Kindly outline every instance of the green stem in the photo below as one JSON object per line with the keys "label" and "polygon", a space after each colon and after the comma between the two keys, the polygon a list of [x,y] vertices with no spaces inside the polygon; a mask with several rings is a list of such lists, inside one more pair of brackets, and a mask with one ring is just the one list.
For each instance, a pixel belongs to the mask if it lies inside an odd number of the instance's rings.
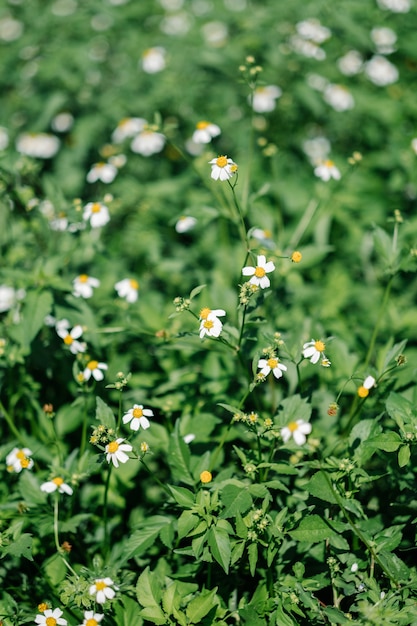
{"label": "green stem", "polygon": [[54,510],[54,534],[55,546],[58,554],[65,565],[70,572],[78,578],[78,575],[62,554],[62,551],[59,540],[59,497],[58,493],[55,493]]}
{"label": "green stem", "polygon": [[319,202],[314,199],[309,202],[303,215],[297,227],[292,236],[288,245],[290,250],[296,248],[303,236],[310,223],[319,204]]}
{"label": "green stem", "polygon": [[84,413],[82,427],[80,446],[80,451],[79,456],[82,457],[85,451],[87,439],[88,412],[87,407],[87,395],[84,388],[83,390],[84,404]]}
{"label": "green stem", "polygon": [[0,400],[0,410],[3,415],[5,418],[10,429],[10,430],[23,447],[25,446],[25,442],[24,439],[19,431],[15,425],[12,418],[7,411],[4,406],[2,402]]}
{"label": "green stem", "polygon": [[106,555],[108,551],[110,543],[109,541],[110,537],[109,538],[108,517],[108,496],[110,480],[113,465],[110,462],[108,469],[105,486],[103,505],[103,516],[104,538],[104,550]]}

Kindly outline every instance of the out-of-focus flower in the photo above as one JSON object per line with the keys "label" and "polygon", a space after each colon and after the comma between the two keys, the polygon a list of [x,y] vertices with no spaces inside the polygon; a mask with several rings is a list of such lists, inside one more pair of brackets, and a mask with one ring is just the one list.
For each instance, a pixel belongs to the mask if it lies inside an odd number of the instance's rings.
{"label": "out-of-focus flower", "polygon": [[290,44],[294,51],[307,57],[315,59],[319,61],[326,59],[326,54],[324,50],[318,45],[312,41],[304,39],[304,38],[298,35],[293,35],[290,40]]}
{"label": "out-of-focus flower", "polygon": [[387,27],[376,27],[371,30],[371,38],[376,47],[379,54],[392,54],[395,50],[395,44],[397,40],[397,35],[391,28]]}
{"label": "out-of-focus flower", "polygon": [[399,72],[395,65],[394,65],[384,57],[380,55],[374,55],[370,60],[365,63],[364,68],[365,73],[370,80],[377,86],[385,86],[396,82],[399,77]]}
{"label": "out-of-focus flower", "polygon": [[192,16],[185,11],[181,11],[171,15],[168,15],[161,21],[160,26],[161,31],[168,35],[173,36],[181,36],[186,34],[190,28],[192,23],[191,20]]}
{"label": "out-of-focus flower", "polygon": [[130,444],[124,443],[122,442],[126,441],[122,438],[118,438],[118,439],[110,442],[106,445],[105,449],[106,459],[108,463],[112,463],[117,468],[119,465],[119,463],[125,464],[129,459],[127,452],[131,452],[133,448]]}
{"label": "out-of-focus flower", "polygon": [[416,137],[411,140],[411,147],[415,154],[417,155],[417,137]]}
{"label": "out-of-focus flower", "polygon": [[99,604],[104,604],[107,599],[113,599],[115,595],[115,589],[118,590],[112,579],[107,577],[100,579],[96,579],[89,589],[89,594],[95,597],[95,601]]}
{"label": "out-of-focus flower", "polygon": [[103,226],[110,221],[110,216],[108,207],[104,204],[99,202],[90,202],[85,205],[83,212],[83,218],[85,221],[89,221],[92,228],[102,227]]}
{"label": "out-of-focus flower", "polygon": [[327,27],[323,26],[319,20],[314,18],[310,18],[299,22],[296,25],[296,29],[299,35],[304,39],[312,41],[317,44],[320,44],[327,40],[331,35],[331,31]]}
{"label": "out-of-focus flower", "polygon": [[226,156],[220,156],[213,159],[208,163],[212,166],[211,173],[211,178],[215,180],[225,181],[231,178],[236,174],[238,167],[234,161]]}
{"label": "out-of-focus flower", "polygon": [[306,440],[306,435],[310,435],[312,428],[311,424],[301,419],[291,422],[280,431],[284,443],[287,443],[292,437],[297,445],[301,445],[305,444]]}
{"label": "out-of-focus flower", "polygon": [[331,144],[327,138],[322,136],[318,136],[310,139],[305,140],[302,146],[305,153],[308,157],[312,164],[317,164],[325,160],[330,152],[331,148]]}
{"label": "out-of-focus flower", "polygon": [[24,289],[19,289],[17,290],[12,287],[5,285],[0,285],[0,313],[5,312],[11,309],[17,302],[25,297],[26,293]]}
{"label": "out-of-focus flower", "polygon": [[324,91],[323,97],[326,102],[335,110],[340,112],[348,110],[353,108],[355,104],[354,99],[352,95],[347,88],[341,85],[333,84],[328,84]]}
{"label": "out-of-focus flower", "polygon": [[16,148],[18,152],[27,156],[45,159],[51,158],[58,152],[60,145],[60,139],[54,135],[47,133],[23,133],[16,139]]}
{"label": "out-of-focus flower", "polygon": [[372,376],[367,376],[361,386],[358,388],[357,393],[360,398],[366,398],[369,394],[369,390],[375,385],[376,381],[374,377]]}
{"label": "out-of-focus flower", "polygon": [[324,353],[326,347],[324,342],[320,340],[312,340],[303,344],[303,357],[310,360],[311,363],[316,364],[321,357],[323,363],[324,361],[324,366],[329,366],[330,364]]}
{"label": "out-of-focus flower", "polygon": [[332,160],[328,159],[321,163],[314,169],[314,173],[317,177],[326,182],[333,178],[333,179],[338,180],[341,178],[341,173]]}
{"label": "out-of-focus flower", "polygon": [[57,325],[57,333],[59,337],[63,339],[65,345],[68,346],[72,354],[82,353],[86,351],[86,346],[85,342],[79,342],[78,339],[82,336],[83,330],[82,325],[76,325],[70,332],[65,328],[58,326],[59,322]]}
{"label": "out-of-focus flower", "polygon": [[86,274],[82,274],[73,279],[73,295],[76,297],[82,297],[86,299],[92,297],[94,288],[96,288],[100,285],[100,281],[96,278],[89,276]]}
{"label": "out-of-focus flower", "polygon": [[79,626],[96,626],[101,622],[104,617],[104,614],[93,613],[95,612],[93,611],[85,611],[84,614],[84,619],[81,625]]}
{"label": "out-of-focus flower", "polygon": [[30,458],[33,453],[30,449],[25,447],[26,448],[14,448],[6,457],[6,469],[10,472],[20,473],[24,469],[31,469],[33,466],[33,459]]}
{"label": "out-of-focus flower", "polygon": [[112,134],[112,141],[115,143],[122,143],[125,139],[133,137],[139,133],[147,125],[147,121],[145,119],[136,117],[131,117],[129,118],[125,118],[120,121],[115,129]]}
{"label": "out-of-focus flower", "polygon": [[130,428],[135,431],[137,431],[141,428],[146,429],[150,427],[150,423],[148,417],[153,417],[154,415],[152,410],[150,409],[143,408],[143,405],[134,404],[133,408],[130,409],[123,417],[123,423],[126,424],[130,422]]}
{"label": "out-of-focus flower", "polygon": [[9,15],[6,15],[0,19],[0,40],[7,43],[16,40],[22,35],[24,28],[22,21],[17,20]]}
{"label": "out-of-focus flower", "polygon": [[0,150],[5,150],[7,147],[9,143],[9,135],[7,129],[3,127],[0,127]]}
{"label": "out-of-focus flower", "polygon": [[221,134],[221,130],[219,126],[204,120],[201,120],[196,125],[196,129],[192,136],[192,141],[197,144],[203,143],[204,144],[210,143],[213,138]]}
{"label": "out-of-focus flower", "polygon": [[354,50],[349,50],[345,55],[338,59],[337,64],[339,69],[344,75],[349,76],[357,75],[362,69],[363,65],[363,60],[362,56],[358,51]]}
{"label": "out-of-focus flower", "polygon": [[[254,111],[258,113],[262,113],[269,112],[274,110],[276,105],[276,101],[282,94],[282,90],[278,86],[274,85],[270,85],[266,86],[260,86],[255,89],[252,98],[252,107]],[[250,103],[250,96],[249,101]]]}
{"label": "out-of-focus flower", "polygon": [[224,46],[227,42],[229,33],[227,25],[223,22],[219,21],[212,21],[204,24],[201,29],[204,38],[207,43],[208,44],[213,47],[220,47]]}
{"label": "out-of-focus flower", "polygon": [[193,229],[197,222],[197,218],[190,216],[181,216],[177,221],[175,225],[175,229],[177,233],[181,233],[179,234],[185,233]]}
{"label": "out-of-focus flower", "polygon": [[68,112],[61,112],[54,117],[51,123],[52,129],[56,132],[62,132],[60,133],[68,132],[72,127],[74,122],[74,118],[72,114]]}
{"label": "out-of-focus flower", "polygon": [[166,54],[166,51],[163,47],[157,46],[148,49],[143,52],[141,60],[141,64],[143,69],[146,73],[151,74],[157,73],[163,70],[166,66],[166,62],[165,58]]}
{"label": "out-of-focus flower", "polygon": [[270,281],[266,274],[270,273],[275,270],[275,264],[271,261],[266,262],[266,257],[263,255],[257,255],[257,264],[255,267],[251,266],[244,267],[242,270],[242,274],[245,276],[251,276],[250,283],[255,285],[263,289],[270,287]]}
{"label": "out-of-focus flower", "polygon": [[131,143],[131,147],[132,151],[146,157],[161,152],[165,145],[165,136],[161,133],[146,127],[139,133],[135,136]]}
{"label": "out-of-focus flower", "polygon": [[406,13],[410,10],[411,6],[411,0],[377,0],[378,5],[381,9],[385,10],[389,10],[393,12],[400,13]]}
{"label": "out-of-focus flower", "polygon": [[281,363],[277,357],[273,355],[267,359],[263,358],[258,361],[258,368],[261,368],[260,374],[265,377],[272,371],[275,378],[278,379],[282,377],[284,371],[287,371],[287,366]]}
{"label": "out-of-focus flower", "polygon": [[117,168],[113,164],[104,162],[100,162],[93,165],[87,174],[87,182],[92,183],[99,181],[108,184],[112,182],[115,178],[117,174]]}
{"label": "out-of-focus flower", "polygon": [[65,483],[62,477],[58,476],[51,480],[44,483],[40,486],[41,491],[48,493],[52,493],[56,491],[63,494],[71,495],[73,494],[73,490],[69,485]]}
{"label": "out-of-focus flower", "polygon": [[299,251],[294,251],[291,256],[291,261],[294,263],[300,263],[302,259],[302,253]]}
{"label": "out-of-focus flower", "polygon": [[43,615],[39,614],[35,616],[35,623],[41,626],[67,626],[67,620],[61,617],[63,615],[63,611],[58,608],[52,610],[47,608],[44,612]]}
{"label": "out-of-focus flower", "polygon": [[222,322],[214,314],[210,313],[206,317],[201,320],[200,324],[199,335],[202,340],[206,335],[209,337],[219,337],[222,331]]}
{"label": "out-of-focus flower", "polygon": [[136,302],[138,298],[139,284],[135,279],[126,278],[116,283],[114,287],[119,297],[126,299],[127,302],[132,303]]}
{"label": "out-of-focus flower", "polygon": [[94,360],[88,362],[86,367],[83,372],[83,377],[86,382],[92,377],[97,381],[102,381],[104,377],[103,371],[106,371],[108,368],[107,364]]}

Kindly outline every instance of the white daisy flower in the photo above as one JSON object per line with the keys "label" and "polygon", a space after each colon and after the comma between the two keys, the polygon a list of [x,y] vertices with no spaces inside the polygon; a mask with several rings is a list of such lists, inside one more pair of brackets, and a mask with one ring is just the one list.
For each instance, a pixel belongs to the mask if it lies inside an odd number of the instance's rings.
{"label": "white daisy flower", "polygon": [[58,492],[64,494],[71,495],[73,494],[73,490],[69,485],[65,483],[62,477],[57,476],[51,480],[44,483],[40,486],[41,491],[48,493],[52,493],[58,490]]}
{"label": "white daisy flower", "polygon": [[395,50],[395,44],[397,40],[397,35],[391,28],[387,27],[376,27],[371,30],[371,38],[376,47],[379,54],[392,54]]}
{"label": "white daisy flower", "polygon": [[88,183],[94,183],[98,181],[108,184],[112,182],[115,178],[118,171],[114,164],[104,162],[100,162],[94,164],[91,168],[86,177]]}
{"label": "white daisy flower", "polygon": [[242,269],[242,274],[245,276],[251,276],[250,283],[256,285],[262,289],[270,287],[270,279],[265,275],[275,270],[275,264],[271,261],[267,262],[265,255],[257,255],[257,267],[247,266]]}
{"label": "white daisy flower", "polygon": [[30,157],[47,159],[53,157],[58,152],[60,145],[60,139],[54,135],[46,133],[23,133],[17,138],[16,145],[17,151]]}
{"label": "white daisy flower", "polygon": [[[68,346],[72,354],[75,354],[85,352],[86,348],[86,342],[79,342],[78,339],[82,336],[83,330],[82,325],[77,325],[69,332],[67,328],[59,327],[59,321],[57,324],[57,333],[59,337],[63,339],[65,345]],[[62,320],[66,322],[68,320]]]}
{"label": "white daisy flower", "polygon": [[358,74],[362,70],[363,64],[363,60],[362,56],[358,51],[354,50],[350,50],[342,57],[338,59],[337,64],[339,69],[344,75],[349,76],[353,76]]}
{"label": "white daisy flower", "polygon": [[63,611],[59,608],[53,609],[55,610],[50,609],[46,609],[42,615],[38,614],[35,618],[35,623],[41,626],[67,626],[67,620],[61,617],[63,615]]}
{"label": "white daisy flower", "polygon": [[81,274],[73,280],[73,295],[76,297],[82,297],[86,299],[92,297],[93,293],[93,289],[98,287],[100,285],[100,281],[96,278],[89,276],[85,274]]}
{"label": "white daisy flower", "polygon": [[85,221],[89,221],[92,228],[102,227],[103,226],[110,221],[110,217],[109,210],[107,206],[99,202],[90,202],[85,205],[83,212],[83,218]]}
{"label": "white daisy flower", "polygon": [[0,285],[0,313],[5,312],[11,309],[19,301],[17,300],[23,299],[26,294],[25,290],[21,289],[17,290],[12,287],[5,285]]}
{"label": "white daisy flower", "polygon": [[389,10],[393,12],[400,13],[405,13],[409,11],[411,7],[411,0],[377,0],[378,5],[381,9],[385,10]]}
{"label": "white daisy flower", "polygon": [[261,368],[260,374],[265,377],[272,371],[275,378],[278,379],[282,377],[284,371],[287,371],[287,367],[283,364],[279,362],[279,360],[275,355],[267,359],[260,359],[258,362],[258,368]]}
{"label": "white daisy flower", "polygon": [[131,452],[133,448],[130,444],[123,443],[125,440],[122,438],[117,438],[119,439],[110,442],[106,445],[105,449],[106,457],[106,461],[113,464],[116,468],[119,466],[119,462],[121,463],[125,463],[129,460],[129,456],[125,453]]}
{"label": "white daisy flower", "polygon": [[144,409],[142,405],[134,404],[133,408],[128,411],[123,417],[123,423],[126,424],[130,422],[130,428],[135,431],[137,431],[141,428],[146,429],[150,427],[150,423],[148,417],[153,417],[154,415],[152,409]]}
{"label": "white daisy flower", "polygon": [[234,161],[226,156],[220,156],[213,159],[208,163],[212,166],[211,174],[211,178],[215,180],[225,181],[233,177],[233,176],[237,171],[238,167]]}
{"label": "white daisy flower", "polygon": [[163,47],[157,46],[148,49],[143,52],[141,62],[142,68],[145,72],[149,74],[153,74],[157,73],[161,71],[165,68],[166,64],[165,55],[166,57],[166,51]]}
{"label": "white daisy flower", "polygon": [[355,104],[354,99],[352,95],[347,88],[341,85],[335,84],[328,84],[324,91],[323,97],[326,102],[335,110],[339,112],[345,111],[353,108]]}
{"label": "white daisy flower", "polygon": [[314,18],[310,18],[299,22],[296,25],[296,29],[299,35],[304,39],[312,41],[317,44],[320,44],[327,40],[331,35],[331,31],[327,27],[323,26],[319,20]]}
{"label": "white daisy flower", "polygon": [[24,469],[32,469],[34,462],[31,458],[32,452],[29,448],[19,448],[15,447],[6,457],[6,469],[10,472],[20,473]]}
{"label": "white daisy flower", "polygon": [[358,388],[357,392],[359,397],[362,398],[366,398],[369,394],[369,390],[374,386],[375,386],[376,381],[374,377],[370,375],[365,378],[365,379],[361,386]]}
{"label": "white daisy flower", "polygon": [[84,619],[81,625],[79,626],[96,626],[101,622],[104,617],[104,614],[93,613],[95,612],[93,611],[85,611],[84,614]]}
{"label": "white daisy flower", "polygon": [[196,124],[196,129],[192,136],[192,141],[196,144],[205,144],[210,143],[213,138],[221,134],[221,130],[219,126],[204,120],[200,121]]}
{"label": "white daisy flower", "polygon": [[341,176],[341,173],[332,160],[328,159],[319,164],[314,170],[314,173],[317,177],[326,182],[331,179],[340,180]]}
{"label": "white daisy flower", "polygon": [[306,435],[310,435],[312,428],[311,424],[300,419],[299,420],[291,422],[285,427],[281,429],[281,435],[284,443],[287,443],[292,437],[297,445],[303,445],[306,441]]}
{"label": "white daisy flower", "polygon": [[117,588],[111,578],[107,577],[100,579],[96,579],[89,589],[89,594],[95,597],[95,601],[99,604],[104,604],[107,599],[113,599],[115,595],[115,591]]}
{"label": "white daisy flower", "polygon": [[108,368],[107,364],[94,360],[88,362],[86,367],[83,372],[83,378],[86,382],[92,377],[97,381],[103,380],[104,376],[103,370],[105,372]]}
{"label": "white daisy flower", "polygon": [[213,313],[209,313],[206,318],[201,320],[199,331],[199,335],[202,340],[205,336],[218,338],[222,331],[223,326],[221,321]]}
{"label": "white daisy flower", "polygon": [[133,303],[137,301],[138,297],[139,283],[134,279],[126,278],[116,283],[114,287],[117,292],[118,296],[125,299],[129,303]]}
{"label": "white daisy flower", "polygon": [[181,234],[189,231],[192,230],[197,223],[197,219],[195,217],[189,216],[181,216],[177,221],[175,225],[175,228],[176,232]]}
{"label": "white daisy flower", "polygon": [[142,118],[134,117],[125,118],[120,121],[115,129],[112,134],[112,142],[117,144],[122,143],[125,139],[133,137],[143,130],[143,129],[147,124],[147,120]]}
{"label": "white daisy flower", "polygon": [[[274,110],[276,105],[276,101],[282,94],[282,90],[278,86],[274,85],[270,85],[266,86],[260,86],[255,89],[252,98],[252,107],[254,111],[258,113],[262,113],[269,112]],[[251,97],[249,95],[249,102],[251,101]]]}
{"label": "white daisy flower", "polygon": [[131,147],[132,151],[147,157],[162,151],[165,145],[166,138],[163,134],[145,127],[139,134],[135,136],[131,143]]}
{"label": "white daisy flower", "polygon": [[322,364],[327,367],[330,366],[330,362],[325,356],[324,352],[326,348],[324,342],[320,340],[312,340],[303,344],[303,357],[310,360],[311,363],[316,364],[321,357],[322,361]]}
{"label": "white daisy flower", "polygon": [[365,63],[364,68],[365,73],[370,80],[377,86],[385,86],[396,82],[399,77],[399,72],[395,65],[394,65],[383,56],[379,55],[374,55],[370,60]]}

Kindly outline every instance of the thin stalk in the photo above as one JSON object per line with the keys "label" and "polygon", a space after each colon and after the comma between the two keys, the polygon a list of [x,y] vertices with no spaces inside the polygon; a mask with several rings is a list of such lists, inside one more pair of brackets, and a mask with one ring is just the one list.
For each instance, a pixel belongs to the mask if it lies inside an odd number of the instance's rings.
{"label": "thin stalk", "polygon": [[7,411],[4,406],[2,402],[0,400],[0,410],[6,420],[10,430],[16,438],[21,444],[23,447],[25,444],[24,440],[21,434],[15,425],[12,418]]}
{"label": "thin stalk", "polygon": [[58,554],[65,565],[70,572],[78,578],[78,575],[62,554],[62,551],[59,540],[59,497],[58,493],[55,494],[54,509],[54,534],[55,546]]}
{"label": "thin stalk", "polygon": [[84,412],[82,426],[81,438],[80,445],[80,451],[79,453],[80,459],[83,455],[86,447],[87,437],[88,416],[87,403],[87,395],[84,388],[83,391],[84,407],[83,405]]}
{"label": "thin stalk", "polygon": [[104,550],[107,555],[110,543],[109,540],[110,539],[109,535],[108,520],[108,496],[110,480],[113,465],[110,462],[108,469],[105,486],[103,505],[103,517],[104,539]]}
{"label": "thin stalk", "polygon": [[318,200],[312,199],[308,204],[304,213],[299,222],[297,227],[294,232],[290,240],[288,245],[289,249],[293,249],[297,247],[304,234],[310,223],[319,204]]}

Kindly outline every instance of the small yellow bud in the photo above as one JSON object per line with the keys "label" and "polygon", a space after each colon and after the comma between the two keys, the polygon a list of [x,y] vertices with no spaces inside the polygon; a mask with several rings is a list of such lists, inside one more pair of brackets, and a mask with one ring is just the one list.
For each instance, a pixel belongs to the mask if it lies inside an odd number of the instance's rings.
{"label": "small yellow bud", "polygon": [[212,475],[210,471],[206,470],[200,474],[200,479],[203,484],[206,484],[211,482],[212,480]]}

